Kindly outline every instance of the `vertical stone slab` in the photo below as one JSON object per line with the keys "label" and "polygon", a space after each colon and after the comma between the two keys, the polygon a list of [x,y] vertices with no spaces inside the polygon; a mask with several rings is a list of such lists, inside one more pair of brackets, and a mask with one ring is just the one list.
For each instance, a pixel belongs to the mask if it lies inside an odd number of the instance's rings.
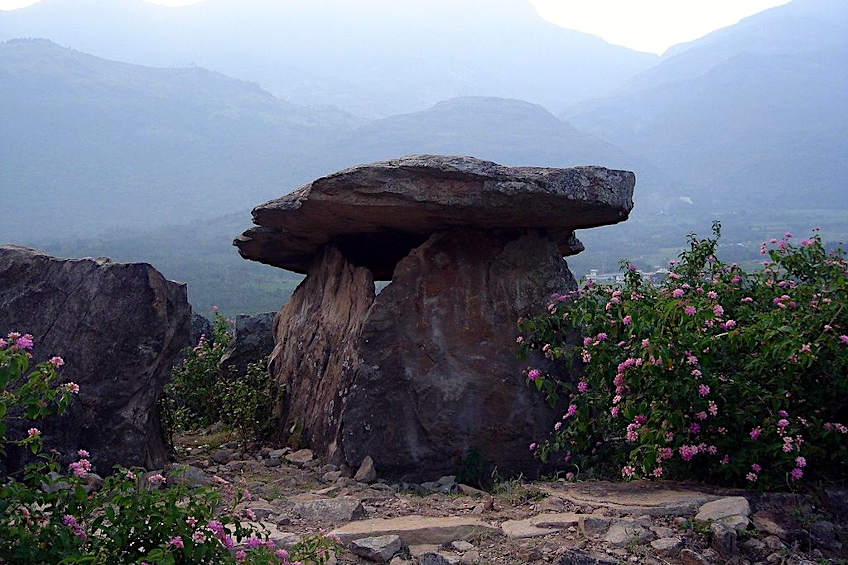
{"label": "vertical stone slab", "polygon": [[341,462],[337,435],[345,397],[352,382],[359,358],[357,349],[359,333],[367,311],[374,301],[374,281],[368,269],[351,265],[334,246],[326,246],[316,255],[306,277],[277,315],[274,322],[275,346],[271,356],[270,370],[277,382],[285,387],[281,405],[277,407],[277,415],[284,431],[295,442],[302,442],[328,461]]}
{"label": "vertical stone slab", "polygon": [[541,313],[550,295],[577,287],[553,239],[543,232],[454,229],[436,234],[398,263],[392,283],[378,295],[363,325],[360,344],[361,361],[349,392],[341,421],[345,458],[353,466],[370,454],[382,476],[431,477],[437,473],[447,473],[470,448],[474,449],[503,472],[530,470],[536,466],[527,446],[531,440],[546,436],[558,416],[545,403],[541,395],[525,386],[515,338],[517,317]]}

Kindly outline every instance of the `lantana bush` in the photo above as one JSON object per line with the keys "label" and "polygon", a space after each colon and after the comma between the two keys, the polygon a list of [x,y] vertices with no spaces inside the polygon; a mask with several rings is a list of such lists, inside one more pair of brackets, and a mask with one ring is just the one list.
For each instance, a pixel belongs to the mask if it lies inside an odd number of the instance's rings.
{"label": "lantana bush", "polygon": [[625,283],[618,285],[585,284],[580,290],[553,296],[545,315],[519,321],[521,352],[546,356],[546,363],[565,364],[572,380],[557,379],[540,367],[527,367],[524,378],[564,412],[549,436],[529,446],[539,458],[569,467],[569,478],[591,471],[598,476],[693,479],[760,489],[793,489],[812,477],[830,480],[845,478],[848,447],[848,268],[842,248],[827,251],[815,229],[811,238],[798,241],[789,233],[761,245],[762,266],[752,273],[717,258],[720,224],[714,223],[711,239],[690,235],[688,248],[671,264],[667,278],[659,283],[646,282],[633,266],[625,263]]}
{"label": "lantana bush", "polygon": [[[13,417],[33,420],[66,410],[79,386],[72,382],[59,384],[57,371],[65,364],[59,356],[31,367],[33,339],[29,334],[12,333],[0,340],[0,449],[12,443],[28,448],[40,460],[21,472],[0,477],[0,564],[102,564],[169,565],[203,563],[245,563],[257,565],[323,565],[342,549],[338,539],[324,534],[309,535],[290,548],[278,547],[256,523],[248,510],[237,511],[237,505],[251,495],[248,490],[216,476],[214,486],[191,488],[178,472],[164,475],[139,469],[116,468],[100,486],[91,474],[90,453],[80,448],[67,468],[60,468],[53,453],[42,453],[42,431],[30,426],[24,438],[7,438],[7,420]],[[5,451],[0,451],[1,464]]]}

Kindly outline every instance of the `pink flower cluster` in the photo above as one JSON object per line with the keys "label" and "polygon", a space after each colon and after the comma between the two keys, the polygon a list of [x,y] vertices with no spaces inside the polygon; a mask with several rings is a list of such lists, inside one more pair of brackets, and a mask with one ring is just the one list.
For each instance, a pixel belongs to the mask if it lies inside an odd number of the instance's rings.
{"label": "pink flower cluster", "polygon": [[65,514],[62,519],[63,524],[68,527],[73,531],[76,536],[83,540],[86,539],[86,535],[77,521],[73,516]]}
{"label": "pink flower cluster", "polygon": [[6,348],[11,342],[11,350],[24,350],[28,351],[32,349],[33,345],[33,336],[30,334],[21,334],[18,332],[11,332],[7,335],[8,341],[0,339],[0,349]]}
{"label": "pink flower cluster", "polygon": [[91,470],[91,464],[88,458],[90,457],[89,453],[85,450],[79,450],[78,453],[80,460],[69,464],[69,468],[76,477],[83,478],[87,477]]}

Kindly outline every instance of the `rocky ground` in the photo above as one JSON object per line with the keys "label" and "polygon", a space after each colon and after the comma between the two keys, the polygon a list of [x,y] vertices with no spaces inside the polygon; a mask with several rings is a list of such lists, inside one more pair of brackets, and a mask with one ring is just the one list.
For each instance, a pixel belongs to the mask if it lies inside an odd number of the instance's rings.
{"label": "rocky ground", "polygon": [[820,495],[762,494],[664,482],[500,482],[490,494],[458,483],[450,476],[425,484],[395,484],[379,479],[379,471],[365,465],[357,470],[339,469],[316,460],[308,450],[271,449],[243,450],[239,444],[220,436],[183,435],[178,441],[178,465],[186,466],[185,477],[196,483],[211,483],[216,476],[253,493],[237,510],[259,524],[280,544],[291,544],[302,534],[333,530],[343,541],[347,550],[336,559],[338,564],[390,563],[394,565],[496,564],[500,565],[539,564],[576,565],[627,563],[666,564],[776,564],[848,563],[848,487],[824,488]]}

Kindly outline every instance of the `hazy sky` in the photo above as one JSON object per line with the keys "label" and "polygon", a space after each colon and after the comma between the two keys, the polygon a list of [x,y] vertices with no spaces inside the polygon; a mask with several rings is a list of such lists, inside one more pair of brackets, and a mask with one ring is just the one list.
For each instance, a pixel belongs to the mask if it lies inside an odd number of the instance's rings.
{"label": "hazy sky", "polygon": [[540,15],[560,26],[593,34],[599,36],[608,42],[638,50],[660,54],[673,45],[694,40],[720,28],[733,25],[743,18],[775,6],[786,4],[790,0],[531,0]]}
{"label": "hazy sky", "polygon": [[[638,50],[660,54],[672,45],[697,39],[714,30],[737,23],[740,19],[778,5],[786,4],[790,0],[530,0],[541,16],[563,27],[597,35],[609,42]],[[0,10],[11,10],[31,5],[41,0],[0,0]],[[192,4],[204,0],[146,0],[153,3],[174,6]]]}

